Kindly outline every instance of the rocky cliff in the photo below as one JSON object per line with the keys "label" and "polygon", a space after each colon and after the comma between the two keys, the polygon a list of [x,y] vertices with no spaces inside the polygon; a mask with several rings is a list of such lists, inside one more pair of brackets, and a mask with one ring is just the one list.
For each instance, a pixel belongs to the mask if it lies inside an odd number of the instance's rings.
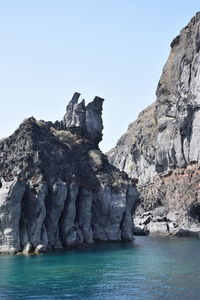
{"label": "rocky cliff", "polygon": [[171,51],[158,85],[156,94],[157,98],[156,103],[147,108],[139,115],[137,120],[130,125],[127,132],[120,139],[115,148],[111,150],[108,154],[110,162],[118,168],[127,172],[129,176],[138,178],[138,187],[140,191],[141,200],[136,212],[137,221],[137,225],[148,231],[156,233],[175,234],[187,234],[200,235],[200,124],[200,13],[198,13],[171,43]]}
{"label": "rocky cliff", "polygon": [[109,164],[107,158],[100,151],[98,145],[102,138],[102,131],[103,127],[101,119],[103,99],[97,97],[86,106],[84,101],[78,102],[80,95],[76,92],[67,107],[66,113],[62,121],[51,122],[39,121],[32,117],[25,120],[11,136],[0,141],[0,253],[15,253],[20,251],[26,253],[79,245],[84,243],[89,244],[98,241],[132,240],[132,212],[137,201],[137,191],[134,184],[124,172],[120,172],[114,167]]}

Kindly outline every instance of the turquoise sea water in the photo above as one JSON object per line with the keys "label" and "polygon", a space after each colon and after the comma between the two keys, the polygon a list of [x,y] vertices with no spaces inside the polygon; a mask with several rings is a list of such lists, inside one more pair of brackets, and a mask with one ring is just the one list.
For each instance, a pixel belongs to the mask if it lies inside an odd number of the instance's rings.
{"label": "turquoise sea water", "polygon": [[53,299],[108,300],[143,299],[141,300],[170,299],[183,299],[196,300],[200,299],[200,239],[182,238],[136,237],[132,243],[125,244],[121,243],[98,244],[89,248],[75,250],[71,250],[66,252],[45,254],[34,256],[0,256],[0,299]]}

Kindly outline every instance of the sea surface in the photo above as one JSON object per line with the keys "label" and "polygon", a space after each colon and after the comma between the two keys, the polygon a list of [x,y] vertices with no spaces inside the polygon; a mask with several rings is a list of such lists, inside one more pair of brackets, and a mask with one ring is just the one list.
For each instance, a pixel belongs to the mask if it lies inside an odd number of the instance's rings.
{"label": "sea surface", "polygon": [[196,300],[200,299],[200,239],[169,237],[135,237],[134,241],[130,243],[118,243],[98,244],[94,246],[77,250],[71,250],[64,252],[55,252],[47,254],[24,256],[20,255],[14,256],[0,256],[0,299],[44,299],[109,300],[123,300],[127,299],[142,300],[170,299],[174,300],[179,299]]}

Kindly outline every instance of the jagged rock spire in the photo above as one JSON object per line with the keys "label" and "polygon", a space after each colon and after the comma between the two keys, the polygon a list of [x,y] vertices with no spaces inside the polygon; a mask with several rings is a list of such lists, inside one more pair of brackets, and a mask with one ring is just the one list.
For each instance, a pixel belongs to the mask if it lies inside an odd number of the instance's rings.
{"label": "jagged rock spire", "polygon": [[88,138],[99,143],[102,139],[103,122],[102,121],[102,107],[104,99],[96,96],[92,102],[90,102],[86,107],[84,98],[81,102],[78,102],[81,94],[76,92],[67,106],[63,121],[64,123],[64,128],[70,128],[76,130],[78,130]]}

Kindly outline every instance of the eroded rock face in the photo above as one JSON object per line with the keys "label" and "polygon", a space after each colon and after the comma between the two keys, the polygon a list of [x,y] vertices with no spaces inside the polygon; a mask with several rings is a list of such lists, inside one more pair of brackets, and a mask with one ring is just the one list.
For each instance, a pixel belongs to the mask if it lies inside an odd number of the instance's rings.
{"label": "eroded rock face", "polygon": [[[122,170],[126,171],[130,177],[138,179],[138,188],[141,200],[136,210],[135,217],[136,232],[142,230],[144,234],[148,232],[156,234],[185,234],[198,235],[200,231],[200,210],[198,209],[200,201],[199,193],[200,191],[200,179],[199,175],[200,161],[200,53],[200,13],[198,13],[171,43],[171,51],[158,85],[156,103],[151,105],[139,115],[137,120],[130,125],[126,133],[121,137],[116,146],[108,153],[109,161],[115,166]],[[159,217],[155,218],[154,214],[158,208],[161,212]],[[169,218],[169,213],[173,213],[175,217],[174,221]],[[165,219],[164,221],[158,221],[159,218]],[[144,214],[149,213],[148,217]]]}
{"label": "eroded rock face", "polygon": [[1,180],[0,189],[0,253],[15,253],[20,251],[25,254],[33,252],[38,253],[51,249],[66,247],[72,247],[82,244],[91,244],[98,240],[103,241],[132,240],[133,226],[131,216],[137,201],[137,191],[134,184],[125,173],[119,171],[108,163],[106,156],[102,154],[97,144],[102,138],[102,99],[98,97],[86,106],[84,101],[78,102],[80,94],[76,93],[67,107],[67,112],[62,122],[50,122],[38,121],[32,117],[23,122],[13,135],[0,142],[0,176]]}
{"label": "eroded rock face", "polygon": [[99,142],[102,140],[102,136],[103,124],[101,116],[102,112],[103,99],[99,97],[95,97],[93,102],[89,103],[86,108],[86,128],[88,135],[88,137],[95,141]]}
{"label": "eroded rock face", "polygon": [[46,197],[46,210],[45,223],[46,233],[47,231],[48,245],[51,247],[60,247],[61,244],[59,236],[59,222],[64,206],[67,196],[68,188],[67,184],[60,179],[58,178],[57,182],[56,182],[49,188],[48,197]]}
{"label": "eroded rock face", "polygon": [[125,171],[130,177],[139,179],[139,183],[145,183],[149,181],[156,175],[155,164],[155,156],[157,131],[156,122],[156,104],[153,104],[140,113],[137,120],[129,125],[127,132],[118,140],[116,147],[112,149],[107,153],[110,163],[117,167],[121,170]]}
{"label": "eroded rock face", "polygon": [[110,186],[102,185],[98,194],[95,200],[93,208],[93,226],[94,238],[98,240],[104,240],[102,241],[111,240],[121,240],[121,230],[120,226],[122,221],[125,210],[126,204],[126,186],[122,189],[120,194],[114,191],[112,191]]}
{"label": "eroded rock face", "polygon": [[199,133],[200,125],[200,85],[199,81],[200,77],[199,69],[200,61],[199,45],[200,39],[199,35],[200,17],[199,12],[181,32],[179,36],[171,44],[172,49],[157,88],[157,96],[156,115],[158,126],[158,132],[157,139],[158,151],[156,151],[156,168],[159,173],[168,173],[172,168],[179,167],[184,167],[192,163],[198,163],[200,159],[200,137]]}
{"label": "eroded rock face", "polygon": [[79,132],[83,134],[93,141],[98,143],[102,140],[102,136],[103,124],[101,114],[102,116],[102,111],[103,99],[99,97],[95,97],[93,101],[86,106],[85,107],[85,103],[84,98],[79,104],[78,102],[80,95],[79,93],[75,93],[72,99],[68,105],[67,108],[66,113],[63,120],[64,126],[64,128],[69,128],[77,130],[75,131],[79,130]]}
{"label": "eroded rock face", "polygon": [[[35,184],[30,180],[27,185],[23,200],[23,206],[22,210],[23,214],[23,220],[20,221],[24,223],[25,228],[23,229],[27,234],[27,236],[28,240],[26,241],[24,237],[22,237],[23,242],[27,243],[28,242],[30,242],[34,249],[38,244],[40,244],[43,237],[42,235],[46,235],[46,231],[43,224],[45,219],[46,213],[45,198],[47,194],[47,183],[42,181],[42,180],[39,181]],[[44,243],[46,244],[46,240]]]}
{"label": "eroded rock face", "polygon": [[21,212],[21,203],[22,199],[25,189],[25,185],[21,182],[19,182],[16,178],[11,181],[7,182],[3,179],[1,179],[0,200],[0,252],[14,253],[20,250],[20,238],[19,223]]}

